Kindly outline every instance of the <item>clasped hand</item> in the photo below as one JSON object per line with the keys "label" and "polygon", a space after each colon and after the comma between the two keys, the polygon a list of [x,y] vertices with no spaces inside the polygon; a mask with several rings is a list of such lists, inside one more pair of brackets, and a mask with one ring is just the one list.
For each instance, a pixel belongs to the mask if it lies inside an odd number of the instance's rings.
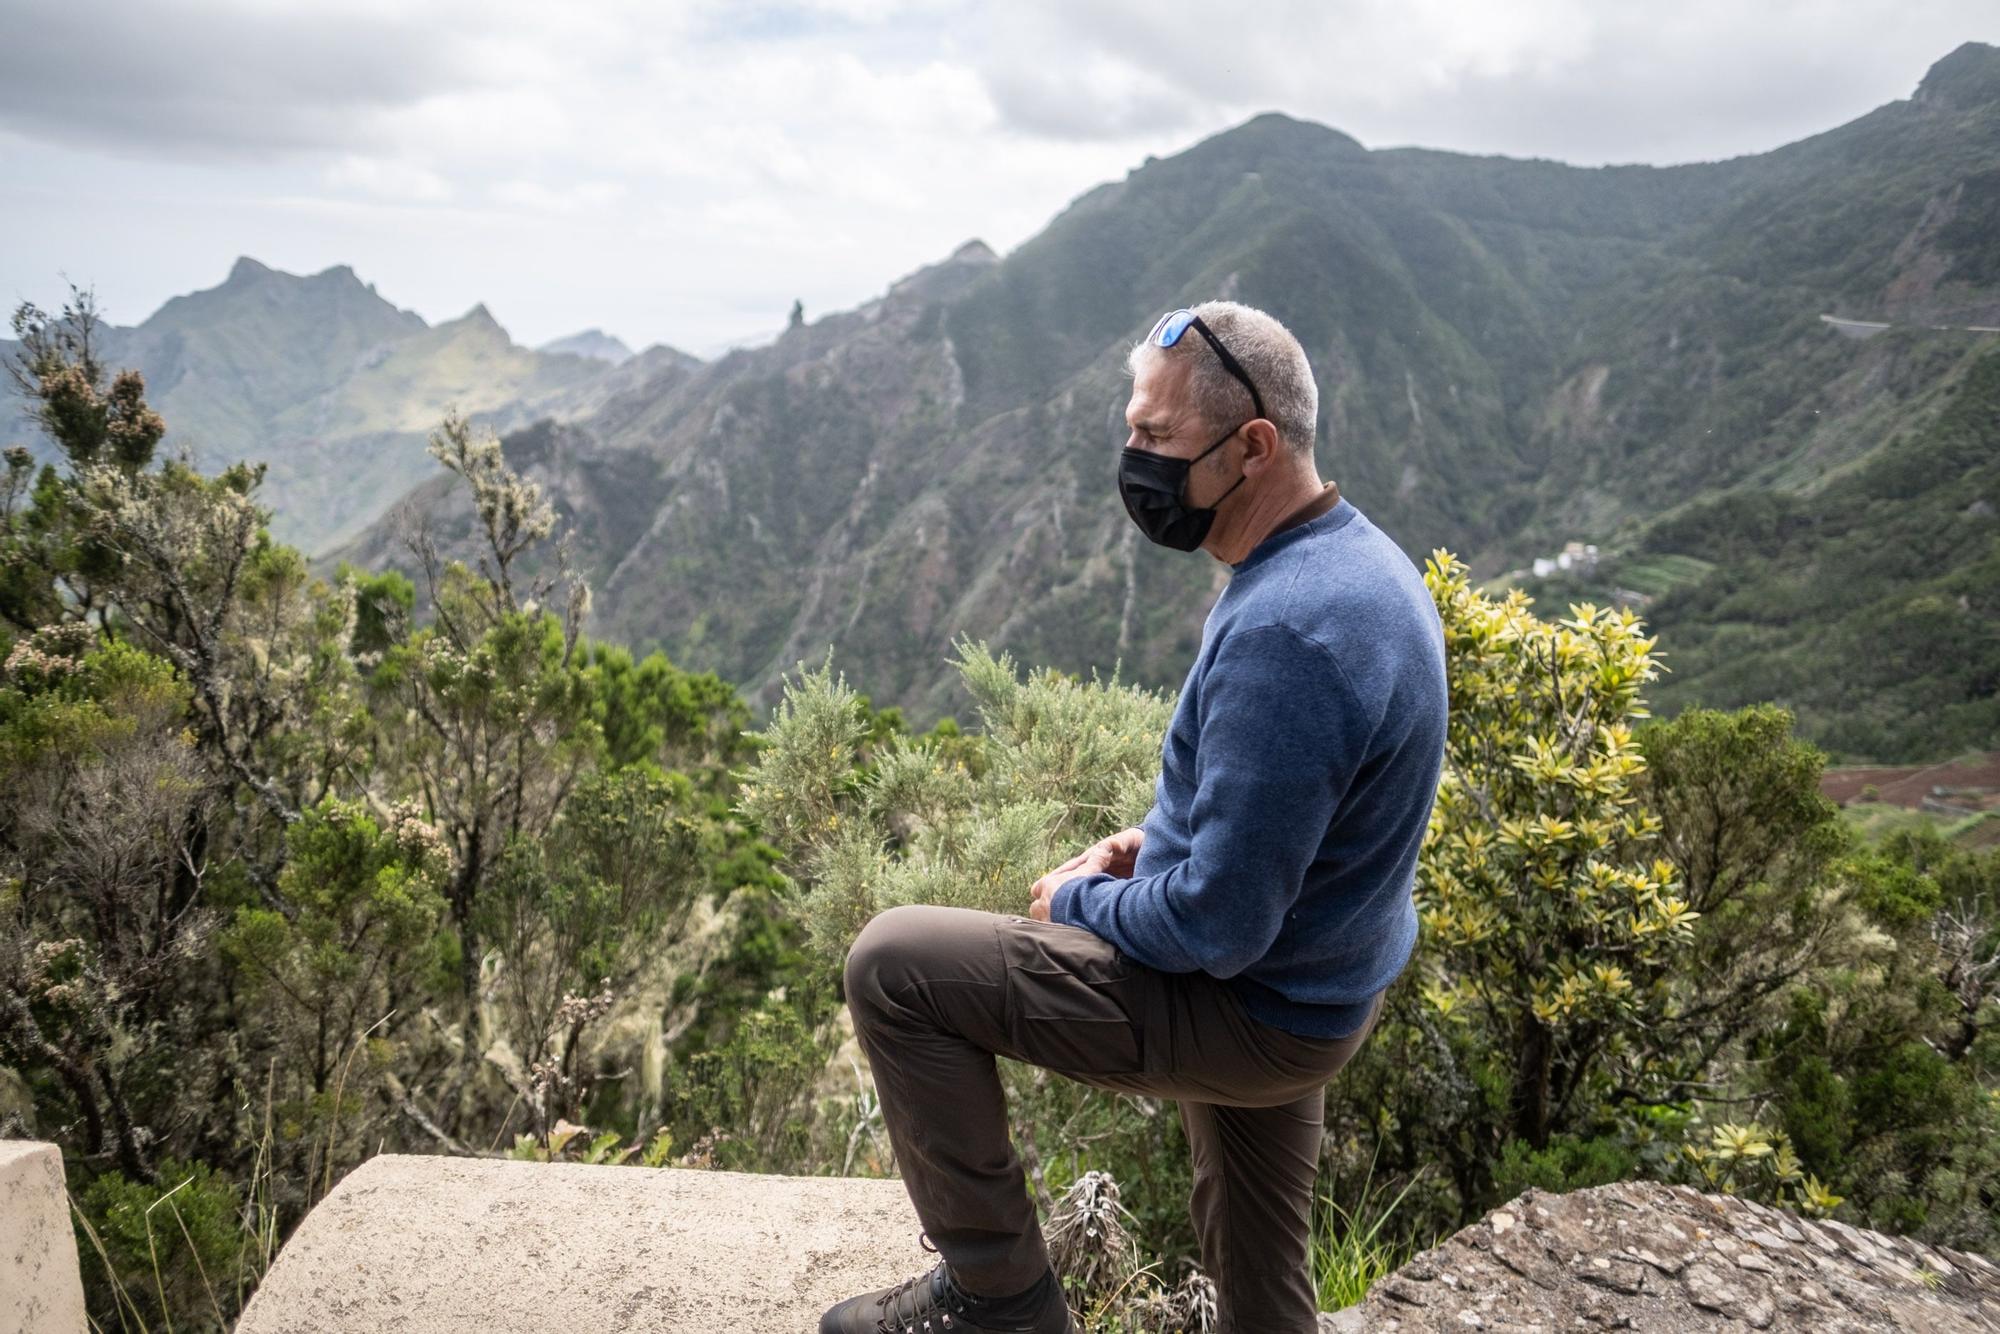
{"label": "clasped hand", "polygon": [[1031,888],[1030,917],[1038,921],[1049,921],[1051,900],[1058,887],[1070,879],[1084,875],[1102,873],[1126,878],[1133,874],[1137,856],[1144,839],[1142,828],[1132,827],[1111,835],[1086,849],[1037,880]]}

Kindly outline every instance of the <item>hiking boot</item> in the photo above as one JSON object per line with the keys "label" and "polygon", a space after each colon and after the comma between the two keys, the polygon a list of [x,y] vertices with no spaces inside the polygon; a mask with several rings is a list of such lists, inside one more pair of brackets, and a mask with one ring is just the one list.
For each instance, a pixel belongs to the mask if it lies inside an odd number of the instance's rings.
{"label": "hiking boot", "polygon": [[[942,1259],[927,1273],[909,1278],[889,1287],[846,1299],[823,1313],[818,1334],[1076,1334],[1059,1282],[1051,1269],[1028,1291],[1000,1302],[977,1298],[960,1287]],[[924,1249],[937,1250],[922,1236]]]}

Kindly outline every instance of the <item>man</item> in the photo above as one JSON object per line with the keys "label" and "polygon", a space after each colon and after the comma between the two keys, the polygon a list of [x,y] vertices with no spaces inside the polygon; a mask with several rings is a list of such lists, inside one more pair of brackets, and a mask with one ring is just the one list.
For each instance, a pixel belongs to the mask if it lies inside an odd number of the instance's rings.
{"label": "man", "polygon": [[1213,302],[1164,316],[1127,359],[1134,378],[1117,484],[1130,516],[1153,542],[1183,551],[1200,548],[1231,567],[1166,735],[1154,803],[1144,821],[1083,851],[1033,885],[1025,917],[910,904],[876,914],[852,943],[843,977],[859,1040],[869,1057],[902,1176],[939,1263],[928,1274],[839,1303],[822,1317],[821,1334],[987,1334],[1073,1330],[1008,1133],[994,1054],[1036,1064],[1098,1087],[1176,1099],[1193,1160],[1192,1215],[1223,1331],[1314,1334],[1317,1308],[1309,1237],[1327,1082],[1361,1045],[1414,945],[1413,875],[1443,759],[1447,705],[1441,622],[1414,566],[1314,465],[1317,390],[1302,347],[1274,317],[1237,303]]}

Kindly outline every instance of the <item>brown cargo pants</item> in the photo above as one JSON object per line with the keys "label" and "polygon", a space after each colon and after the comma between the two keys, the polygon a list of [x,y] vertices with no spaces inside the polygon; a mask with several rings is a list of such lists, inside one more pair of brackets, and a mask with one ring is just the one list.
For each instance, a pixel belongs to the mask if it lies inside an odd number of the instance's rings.
{"label": "brown cargo pants", "polygon": [[1365,1040],[1381,1009],[1380,995],[1359,1030],[1340,1040],[1299,1036],[1252,1019],[1227,985],[1205,973],[1169,974],[1141,965],[1086,928],[962,908],[906,904],[876,914],[853,941],[844,968],[845,991],[860,1044],[868,1055],[899,1169],[924,1230],[965,1287],[985,1295],[1012,1295],[1038,1280],[1049,1263],[1036,1212],[1009,1135],[995,1055],[1004,1055],[1103,1089],[1176,1099],[1191,1152],[1194,1182],[1190,1208],[1204,1268],[1216,1285],[1219,1325],[1224,1334],[1314,1334],[1318,1322],[1309,1233],[1321,1142],[1325,1085]]}

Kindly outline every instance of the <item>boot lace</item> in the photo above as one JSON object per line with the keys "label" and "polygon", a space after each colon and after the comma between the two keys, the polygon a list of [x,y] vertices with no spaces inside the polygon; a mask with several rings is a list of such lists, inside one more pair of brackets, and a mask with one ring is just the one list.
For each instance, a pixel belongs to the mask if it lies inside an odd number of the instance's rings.
{"label": "boot lace", "polygon": [[[881,1310],[876,1322],[876,1334],[950,1334],[961,1329],[970,1303],[969,1297],[957,1284],[942,1258],[929,1271],[907,1278],[883,1294],[878,1300]],[[926,1233],[920,1233],[920,1246],[936,1254],[938,1248],[931,1244]]]}

